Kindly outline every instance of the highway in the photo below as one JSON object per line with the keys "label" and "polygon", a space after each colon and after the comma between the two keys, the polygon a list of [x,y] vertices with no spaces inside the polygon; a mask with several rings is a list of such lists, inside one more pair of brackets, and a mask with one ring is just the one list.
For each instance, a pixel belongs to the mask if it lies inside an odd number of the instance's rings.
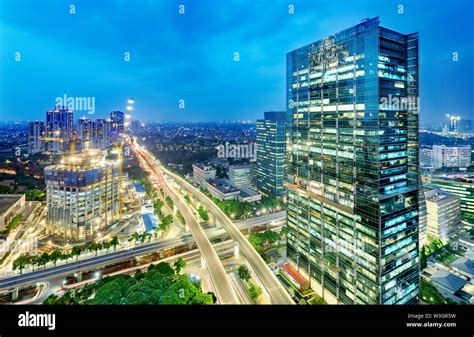
{"label": "highway", "polygon": [[204,194],[184,179],[163,167],[149,152],[139,147],[141,154],[148,157],[148,162],[153,161],[155,165],[163,172],[174,179],[182,187],[192,194],[215,216],[216,220],[227,232],[232,239],[238,243],[240,250],[246,257],[250,265],[262,282],[265,288],[268,293],[273,304],[295,304],[283,286],[267,265],[263,259],[251,245],[235,224],[223,213],[217,205]]}
{"label": "highway", "polygon": [[[35,283],[39,281],[63,275],[70,275],[74,273],[128,260],[138,256],[152,253],[161,250],[165,250],[185,245],[194,242],[193,236],[190,233],[177,238],[161,240],[157,242],[141,245],[128,249],[97,256],[52,267],[18,275],[7,277],[0,280],[0,290],[10,289],[19,286],[24,286]],[[256,226],[267,224],[272,221],[280,221],[284,220],[284,214],[279,213],[271,214],[249,219],[244,221],[240,221],[237,225],[241,230],[244,230]],[[223,228],[212,228],[205,230],[206,235],[212,239],[220,237],[226,233]]]}
{"label": "highway", "polygon": [[141,149],[133,148],[137,156],[138,160],[143,162],[151,170],[150,174],[158,178],[161,186],[167,193],[181,213],[193,236],[199,250],[200,250],[215,290],[215,294],[221,304],[236,304],[240,303],[238,298],[217,253],[214,249],[206,234],[192,213],[189,207],[184,203],[170,186],[165,182],[162,171],[155,162],[142,153]]}

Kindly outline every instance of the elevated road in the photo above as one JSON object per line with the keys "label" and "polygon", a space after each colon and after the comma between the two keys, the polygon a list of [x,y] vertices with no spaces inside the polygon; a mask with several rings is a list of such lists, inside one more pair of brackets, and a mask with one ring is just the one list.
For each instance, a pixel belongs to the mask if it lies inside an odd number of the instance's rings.
{"label": "elevated road", "polygon": [[190,209],[179,197],[174,190],[167,183],[164,178],[161,168],[151,159],[138,148],[133,148],[138,160],[148,167],[152,176],[152,180],[157,178],[161,186],[167,193],[184,218],[194,238],[198,248],[201,252],[204,261],[210,276],[211,281],[214,287],[216,296],[221,304],[236,304],[240,303],[238,298],[223,266],[217,254],[207,236],[199,223],[192,213]]}
{"label": "elevated road", "polygon": [[[141,245],[127,249],[96,256],[76,261],[72,261],[65,264],[18,275],[11,276],[0,279],[0,290],[5,290],[21,286],[25,286],[56,277],[70,275],[79,272],[99,268],[108,265],[129,260],[139,256],[153,253],[159,251],[180,247],[194,242],[194,238],[190,233],[177,238],[161,240],[157,242]],[[277,214],[266,215],[241,221],[236,225],[242,230],[263,225],[273,221],[279,221],[284,220],[284,214]],[[211,240],[222,236],[227,232],[222,228],[211,228],[204,231]]]}
{"label": "elevated road", "polygon": [[184,179],[163,167],[159,161],[154,158],[154,156],[142,148],[138,148],[142,155],[148,157],[147,162],[152,162],[163,172],[174,179],[180,186],[196,197],[207,209],[207,210],[213,214],[216,220],[226,231],[233,240],[239,245],[240,251],[244,254],[252,268],[260,279],[270,297],[272,304],[295,304],[283,286],[267,265],[263,259],[251,245],[235,224],[222,212],[218,206],[203,193]]}

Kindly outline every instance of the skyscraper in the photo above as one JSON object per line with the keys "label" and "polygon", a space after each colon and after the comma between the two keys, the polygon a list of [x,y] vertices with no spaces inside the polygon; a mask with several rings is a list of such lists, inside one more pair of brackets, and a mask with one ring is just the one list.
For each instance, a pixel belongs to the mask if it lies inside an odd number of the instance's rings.
{"label": "skyscraper", "polygon": [[284,193],[283,183],[285,174],[286,138],[286,112],[277,112],[273,111],[264,113],[264,119],[257,120],[256,134],[257,148],[257,187],[260,192],[268,196],[281,197]]}
{"label": "skyscraper", "polygon": [[288,224],[287,253],[289,260],[304,277],[310,276],[311,285],[328,303],[365,304],[396,304],[417,303],[419,295],[418,220],[418,37],[417,33],[406,35],[381,27],[378,18],[364,20],[355,26],[291,52],[287,54],[288,148]]}
{"label": "skyscraper", "polygon": [[86,150],[78,154],[66,156],[61,164],[49,166],[44,169],[47,197],[47,210],[46,225],[50,232],[70,239],[79,240],[90,238],[100,229],[110,224],[118,218],[119,176],[119,166],[117,162],[107,161],[101,150]]}
{"label": "skyscraper", "polygon": [[[67,150],[69,141],[73,136],[73,112],[66,107],[57,106],[54,110],[48,110],[46,114],[46,119],[45,132],[48,139],[45,143],[45,150],[50,151],[57,152]],[[54,138],[58,140],[50,140]]]}
{"label": "skyscraper", "polygon": [[114,111],[110,113],[110,118],[112,122],[112,140],[114,141],[118,141],[122,133],[123,135],[124,129],[125,115],[123,112],[119,111]]}
{"label": "skyscraper", "polygon": [[83,148],[86,148],[85,143],[88,142],[88,148],[102,149],[106,149],[112,144],[113,128],[113,122],[109,119],[102,119],[91,120],[86,117],[79,119],[77,129],[78,127],[78,134],[83,144]]}
{"label": "skyscraper", "polygon": [[44,151],[44,144],[42,140],[40,139],[44,136],[45,130],[45,123],[40,121],[33,121],[28,124],[28,130],[29,135],[28,144],[28,151],[31,155],[32,154]]}

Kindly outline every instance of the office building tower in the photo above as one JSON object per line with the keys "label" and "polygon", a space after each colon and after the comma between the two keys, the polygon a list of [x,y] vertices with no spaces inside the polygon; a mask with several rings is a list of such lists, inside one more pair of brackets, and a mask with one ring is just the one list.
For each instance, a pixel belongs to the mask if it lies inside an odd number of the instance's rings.
{"label": "office building tower", "polygon": [[462,221],[467,225],[474,226],[474,174],[453,174],[445,176],[422,176],[423,183],[426,187],[435,189],[436,188],[453,195],[460,196],[460,202]]}
{"label": "office building tower", "polygon": [[255,187],[255,164],[245,164],[243,165],[233,165],[229,166],[229,179],[232,185],[240,189],[247,188],[251,189]]}
{"label": "office building tower", "polygon": [[46,116],[45,132],[46,136],[45,145],[45,151],[60,152],[68,149],[69,142],[73,137],[73,112],[66,107],[57,106],[55,109],[47,111]]}
{"label": "office building tower", "polygon": [[257,120],[256,132],[257,152],[257,189],[263,194],[275,197],[281,197],[284,193],[284,188],[283,183],[285,178],[286,142],[286,112],[272,112],[264,112],[264,119]]}
{"label": "office building tower", "polygon": [[45,123],[40,121],[33,121],[28,124],[28,152],[31,154],[42,152],[44,149],[44,143],[42,139],[45,135]]}
{"label": "office building tower", "polygon": [[472,120],[468,119],[461,119],[460,122],[460,131],[465,133],[469,133],[474,132],[474,130],[472,126]]}
{"label": "office building tower", "polygon": [[49,166],[44,169],[47,197],[47,210],[46,225],[50,232],[69,239],[78,240],[93,238],[97,231],[118,219],[119,177],[119,163],[115,161],[108,161],[101,150],[84,150],[83,153],[66,156],[61,164]]}
{"label": "office building tower", "polygon": [[445,245],[450,241],[459,230],[461,225],[461,219],[459,197],[454,195],[449,194],[440,190],[433,190],[425,192],[427,217],[427,235],[428,241],[432,241],[434,239],[440,239]]}
{"label": "office building tower", "polygon": [[445,167],[465,167],[470,166],[471,162],[471,145],[464,146],[452,147],[448,147],[444,145],[433,145],[433,159],[434,169],[437,169]]}
{"label": "office building tower", "polygon": [[418,160],[418,33],[405,35],[380,26],[378,18],[364,20],[355,26],[291,52],[287,54],[288,173],[287,178],[288,207],[287,216],[287,255],[290,262],[309,281],[312,288],[329,303],[360,304],[410,304],[419,302]]}

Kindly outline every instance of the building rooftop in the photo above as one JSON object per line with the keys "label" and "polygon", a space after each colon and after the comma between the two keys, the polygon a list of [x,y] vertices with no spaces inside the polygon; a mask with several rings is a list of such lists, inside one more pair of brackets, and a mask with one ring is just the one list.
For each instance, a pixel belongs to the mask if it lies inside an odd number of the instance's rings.
{"label": "building rooftop", "polygon": [[438,189],[434,190],[430,190],[425,192],[426,201],[437,202],[444,200],[446,201],[459,199],[458,198],[458,197]]}
{"label": "building rooftop", "polygon": [[454,293],[460,290],[468,282],[464,279],[444,270],[439,270],[439,271],[432,275],[431,278],[433,281],[441,285],[450,290]]}
{"label": "building rooftop", "polygon": [[193,166],[199,169],[206,171],[214,170],[214,169],[211,165],[204,163],[194,163]]}
{"label": "building rooftop", "polygon": [[142,184],[141,184],[137,182],[136,182],[134,183],[133,183],[135,191],[138,193],[145,193],[146,191]]}
{"label": "building rooftop", "polygon": [[472,277],[474,276],[474,260],[464,257],[460,257],[451,263],[451,267],[453,267],[463,271]]}
{"label": "building rooftop", "polygon": [[154,228],[158,227],[159,221],[155,215],[151,213],[146,213],[142,215],[142,218],[147,232],[151,232]]}
{"label": "building rooftop", "polygon": [[227,194],[227,193],[231,193],[240,192],[240,190],[231,184],[229,180],[227,179],[211,179],[207,182],[222,193]]}
{"label": "building rooftop", "polygon": [[5,212],[13,205],[21,199],[23,195],[17,194],[0,194],[0,214],[2,214]]}
{"label": "building rooftop", "polygon": [[241,193],[240,194],[241,197],[246,198],[252,196],[258,195],[260,194],[256,191],[248,188],[240,188]]}

